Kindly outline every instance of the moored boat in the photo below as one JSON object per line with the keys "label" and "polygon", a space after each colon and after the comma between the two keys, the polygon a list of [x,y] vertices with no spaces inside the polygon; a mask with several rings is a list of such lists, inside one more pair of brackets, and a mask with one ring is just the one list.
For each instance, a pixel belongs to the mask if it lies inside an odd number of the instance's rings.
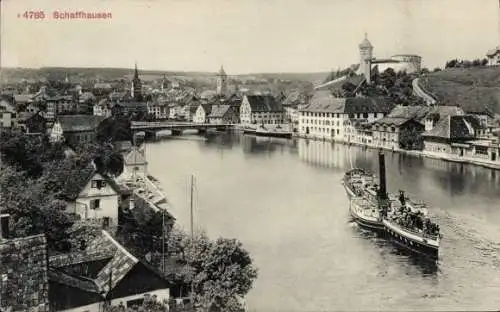
{"label": "moored boat", "polygon": [[263,125],[254,128],[252,127],[247,127],[243,128],[243,133],[246,134],[251,134],[261,136],[272,137],[287,138],[291,138],[292,136],[292,132],[284,129],[279,126],[279,125],[271,129],[272,128],[267,128]]}
{"label": "moored boat", "polygon": [[349,210],[352,218],[357,224],[363,228],[371,230],[377,232],[383,232],[385,228],[380,215],[379,211],[376,206],[374,206],[372,202],[364,198],[360,197],[356,197],[352,199],[351,198]]}

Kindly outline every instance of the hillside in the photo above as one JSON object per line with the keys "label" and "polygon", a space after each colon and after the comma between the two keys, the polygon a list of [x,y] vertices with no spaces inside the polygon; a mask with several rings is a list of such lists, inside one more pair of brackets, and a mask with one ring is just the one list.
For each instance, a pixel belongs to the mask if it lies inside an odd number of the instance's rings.
{"label": "hillside", "polygon": [[435,72],[425,75],[420,78],[420,86],[429,93],[436,97],[438,103],[447,104],[458,104],[468,112],[484,112],[489,111],[493,113],[500,114],[500,67],[496,66],[494,67],[460,68],[447,69],[439,72]]}
{"label": "hillside", "polygon": [[[39,69],[25,68],[2,68],[0,71],[0,81],[8,83],[16,82],[22,79],[35,79],[33,80],[45,79],[64,80],[67,74],[70,78],[84,79],[92,79],[99,78],[103,80],[113,80],[125,78],[130,78],[133,74],[133,68],[76,68],[54,67],[44,67]],[[312,83],[316,83],[323,80],[328,74],[327,72],[321,73],[254,73],[233,75],[228,71],[231,78],[236,79],[272,79],[298,81],[303,81]],[[216,72],[192,72],[172,71],[150,70],[143,70],[139,69],[142,80],[151,80],[158,79],[165,75],[168,77],[176,77],[182,79],[210,79],[216,77]]]}

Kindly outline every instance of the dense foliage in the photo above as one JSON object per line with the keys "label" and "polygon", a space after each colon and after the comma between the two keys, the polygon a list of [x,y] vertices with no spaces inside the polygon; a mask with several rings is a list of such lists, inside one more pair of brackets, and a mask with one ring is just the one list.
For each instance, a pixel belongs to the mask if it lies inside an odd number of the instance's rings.
{"label": "dense foliage", "polygon": [[75,173],[89,166],[90,162],[94,159],[97,166],[97,170],[104,174],[117,175],[123,170],[123,159],[116,153],[111,145],[94,145],[80,146],[73,152],[69,152],[65,146],[59,143],[50,143],[47,138],[38,136],[26,136],[19,132],[5,132],[0,135],[0,148],[2,163],[0,175],[0,186],[1,190],[0,205],[2,211],[11,214],[12,235],[16,237],[45,233],[47,237],[49,248],[56,250],[66,250],[68,245],[66,232],[73,222],[71,216],[64,212],[66,205],[62,191],[67,183],[75,178]]}
{"label": "dense foliage", "polygon": [[185,284],[192,285],[194,291],[195,307],[202,310],[243,311],[244,307],[243,298],[250,290],[253,282],[257,276],[257,271],[253,265],[250,255],[236,239],[219,238],[213,241],[203,234],[198,234],[192,241],[182,230],[174,229],[168,240],[168,247],[170,251],[179,254],[185,266],[181,278]]}
{"label": "dense foliage", "polygon": [[[392,68],[388,68],[384,72],[380,73],[375,69],[373,70],[370,84],[363,84],[358,90],[362,95],[370,97],[375,96],[386,96],[392,98],[396,104],[400,104],[406,106],[419,105],[423,104],[420,98],[413,95],[412,81],[416,76],[416,74],[408,74],[405,72],[395,72]],[[349,97],[355,96],[356,86],[349,82],[347,82],[342,85],[344,96]]]}
{"label": "dense foliage", "polygon": [[485,66],[488,64],[488,60],[486,58],[482,59],[475,59],[471,61],[469,60],[463,60],[453,59],[446,62],[445,67],[446,68],[465,68],[476,67]]}

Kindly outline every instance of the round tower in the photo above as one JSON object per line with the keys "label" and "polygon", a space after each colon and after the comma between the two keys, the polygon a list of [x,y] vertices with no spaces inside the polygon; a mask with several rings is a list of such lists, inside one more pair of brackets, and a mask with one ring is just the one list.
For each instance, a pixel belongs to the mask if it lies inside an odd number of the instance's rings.
{"label": "round tower", "polygon": [[370,83],[371,67],[371,61],[373,57],[373,47],[369,40],[367,38],[367,33],[365,33],[365,37],[363,41],[359,44],[360,60],[360,72],[364,75],[367,82]]}

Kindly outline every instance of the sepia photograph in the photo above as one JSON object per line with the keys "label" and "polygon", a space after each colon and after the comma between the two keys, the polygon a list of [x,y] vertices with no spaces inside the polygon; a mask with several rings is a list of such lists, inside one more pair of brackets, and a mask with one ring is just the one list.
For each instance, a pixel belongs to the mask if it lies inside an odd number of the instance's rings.
{"label": "sepia photograph", "polygon": [[0,312],[313,312],[346,311],[500,311],[500,0],[0,0]]}

